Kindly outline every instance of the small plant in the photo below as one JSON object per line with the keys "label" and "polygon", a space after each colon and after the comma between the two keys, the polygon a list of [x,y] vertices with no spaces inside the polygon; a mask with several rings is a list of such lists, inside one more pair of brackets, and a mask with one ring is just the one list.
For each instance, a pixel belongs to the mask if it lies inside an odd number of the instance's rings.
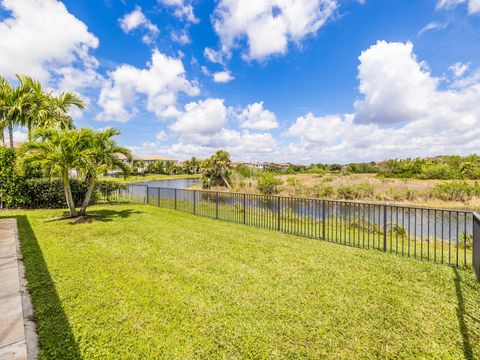
{"label": "small plant", "polygon": [[280,179],[276,178],[273,174],[274,173],[266,172],[260,175],[257,179],[258,187],[261,193],[265,195],[270,195],[274,194],[278,192],[278,186],[279,186],[284,182]]}
{"label": "small plant", "polygon": [[459,237],[458,240],[459,241],[459,245],[464,246],[467,248],[472,248],[473,246],[473,237],[471,234],[464,232],[462,232]]}
{"label": "small plant", "polygon": [[409,236],[409,234],[406,228],[397,223],[389,223],[388,226],[389,231],[391,231],[394,235],[398,235],[400,237],[404,238],[408,238]]}
{"label": "small plant", "polygon": [[338,187],[337,192],[338,197],[342,199],[349,200],[362,199],[366,198],[370,198],[374,196],[374,190],[373,186],[367,183],[363,183],[356,185],[342,185]]}
{"label": "small plant", "polygon": [[314,197],[323,198],[332,198],[335,192],[334,187],[330,185],[317,185],[313,187],[313,189]]}

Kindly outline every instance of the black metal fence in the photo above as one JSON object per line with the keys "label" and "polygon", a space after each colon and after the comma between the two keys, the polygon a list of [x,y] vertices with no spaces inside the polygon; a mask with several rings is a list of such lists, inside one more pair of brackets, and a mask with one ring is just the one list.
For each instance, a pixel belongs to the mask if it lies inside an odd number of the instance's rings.
{"label": "black metal fence", "polygon": [[[357,247],[382,251],[453,266],[472,266],[476,261],[480,262],[480,220],[471,212],[465,211],[401,206],[395,205],[274,196],[153,187],[142,185],[129,185],[126,190],[120,191],[119,199],[143,203],[164,208],[174,209],[206,217],[280,231],[285,233]],[[473,259],[474,233],[477,235],[475,250],[478,258]],[[474,221],[478,229],[474,232]]]}

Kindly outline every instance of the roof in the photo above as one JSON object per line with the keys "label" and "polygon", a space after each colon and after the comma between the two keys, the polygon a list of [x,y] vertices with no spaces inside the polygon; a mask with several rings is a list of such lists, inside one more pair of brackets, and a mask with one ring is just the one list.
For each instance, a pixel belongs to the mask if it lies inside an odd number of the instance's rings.
{"label": "roof", "polygon": [[174,161],[174,160],[168,157],[160,155],[134,155],[133,158],[134,160],[139,161]]}
{"label": "roof", "polygon": [[[133,155],[133,160],[138,161],[175,161],[175,160],[163,155]],[[126,160],[127,158],[124,154],[118,153],[115,155],[121,160]]]}

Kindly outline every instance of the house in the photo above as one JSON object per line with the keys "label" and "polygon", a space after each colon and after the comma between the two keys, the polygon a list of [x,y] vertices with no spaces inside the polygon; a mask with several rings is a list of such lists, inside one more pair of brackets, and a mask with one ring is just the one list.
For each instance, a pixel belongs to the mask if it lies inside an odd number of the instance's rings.
{"label": "house", "polygon": [[[129,162],[127,157],[123,154],[117,154],[117,156],[122,162],[127,163],[132,166],[137,164],[137,172],[144,172],[147,166],[156,163],[164,161],[170,161],[177,165],[178,161],[174,159],[165,156],[159,155],[133,155],[133,159],[132,162]],[[116,170],[109,171],[109,174],[115,174],[121,172],[119,169],[114,169]],[[139,163],[143,167],[138,167]]]}
{"label": "house", "polygon": [[253,169],[262,170],[264,171],[272,169],[283,169],[287,168],[293,164],[287,163],[283,163],[263,162],[246,162],[240,161],[238,162],[233,162],[234,165],[243,165]]}

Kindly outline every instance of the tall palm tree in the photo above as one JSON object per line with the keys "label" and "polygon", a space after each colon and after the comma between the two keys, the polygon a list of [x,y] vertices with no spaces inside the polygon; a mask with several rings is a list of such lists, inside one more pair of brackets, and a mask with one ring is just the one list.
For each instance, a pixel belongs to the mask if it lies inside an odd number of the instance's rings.
{"label": "tall palm tree", "polygon": [[70,91],[64,91],[58,95],[48,94],[48,116],[41,118],[40,126],[47,127],[58,127],[62,129],[74,129],[74,124],[72,118],[67,114],[72,107],[76,107],[79,109],[85,109],[85,102],[76,94]]}
{"label": "tall palm tree", "polygon": [[27,127],[28,137],[29,142],[33,140],[33,129],[38,126],[49,117],[49,94],[44,91],[40,83],[30,77],[22,75],[17,75],[19,82],[18,90],[19,94],[16,101],[21,102],[22,108],[18,115],[19,117],[18,122],[19,124]]}
{"label": "tall palm tree", "polygon": [[96,132],[92,130],[81,129],[85,131],[85,140],[82,145],[91,150],[93,155],[93,161],[84,164],[88,166],[82,170],[85,174],[85,179],[88,185],[87,192],[79,213],[81,215],[85,215],[87,207],[89,204],[94,187],[99,175],[106,172],[107,170],[117,168],[121,169],[124,174],[128,172],[129,168],[127,164],[123,162],[119,159],[118,154],[122,154],[126,156],[129,162],[132,161],[132,155],[129,149],[117,145],[116,141],[111,138],[121,134],[117,129],[110,128],[103,131]]}
{"label": "tall palm tree", "polygon": [[10,85],[8,81],[4,78],[0,76],[0,129],[2,141],[4,142],[4,132],[7,128],[9,135],[9,139],[10,147],[13,148],[13,131],[14,127],[17,123],[17,119],[15,116],[15,112],[18,110],[16,106],[18,104],[17,100],[19,96],[19,91]]}
{"label": "tall palm tree", "polygon": [[87,136],[84,129],[78,130],[67,130],[56,128],[41,128],[36,130],[33,138],[40,138],[42,141],[30,141],[22,145],[21,150],[24,164],[30,163],[35,165],[39,165],[46,174],[50,176],[60,176],[63,183],[66,202],[72,218],[78,215],[72,195],[69,174],[72,169],[88,169],[93,167],[94,157],[94,152],[86,143]]}

